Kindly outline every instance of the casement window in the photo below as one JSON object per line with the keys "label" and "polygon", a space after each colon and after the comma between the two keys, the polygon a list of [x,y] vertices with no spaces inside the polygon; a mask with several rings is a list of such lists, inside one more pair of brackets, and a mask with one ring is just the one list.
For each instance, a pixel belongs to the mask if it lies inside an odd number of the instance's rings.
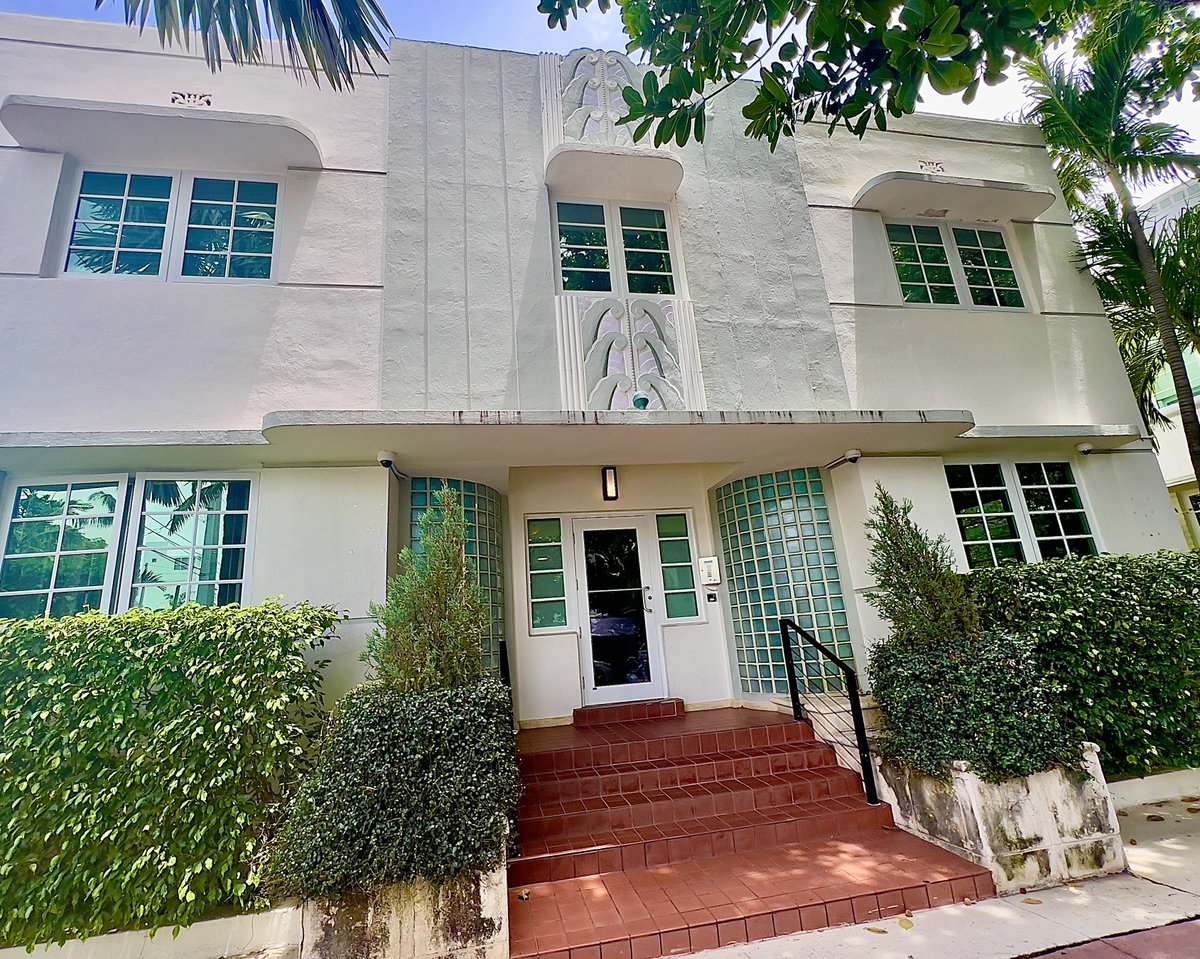
{"label": "casement window", "polygon": [[1025,303],[1014,266],[1002,232],[993,228],[912,223],[886,223],[886,231],[894,267],[904,302],[908,304],[970,305],[987,308],[1023,309]]}
{"label": "casement window", "polygon": [[0,618],[29,618],[69,615],[87,609],[106,609],[111,588],[125,488],[125,477],[106,477],[18,485],[13,492],[0,562]]}
{"label": "casement window", "polygon": [[531,624],[531,630],[561,629],[567,626],[567,614],[562,521],[557,518],[535,518],[527,520],[526,526]]}
{"label": "casement window", "polygon": [[[133,483],[132,509],[124,507],[129,478],[125,475],[61,479],[15,485],[3,515],[3,550],[0,554],[0,617],[66,616],[86,609],[167,608],[190,602],[216,606],[242,601],[252,540],[252,480],[245,477],[190,477],[138,476]],[[117,554],[124,543],[124,566],[119,572]]]}
{"label": "casement window", "polygon": [[274,273],[274,242],[281,188],[277,180],[228,178],[184,174],[112,172],[98,169],[83,171],[63,271],[69,274],[109,274],[203,281],[220,280],[269,281]]}
{"label": "casement window", "polygon": [[670,227],[665,209],[627,206],[612,202],[562,202],[555,203],[556,223],[560,263],[560,281],[563,292],[604,292],[634,295],[675,295],[678,285],[676,271],[672,261]]}
{"label": "casement window", "polygon": [[689,535],[687,514],[657,514],[656,523],[667,620],[692,618],[699,616],[699,609]]}
{"label": "casement window", "polygon": [[946,465],[945,471],[967,560],[971,569],[1013,562],[1037,561],[1064,557],[1096,555],[1097,547],[1085,505],[1069,462],[1020,462]]}

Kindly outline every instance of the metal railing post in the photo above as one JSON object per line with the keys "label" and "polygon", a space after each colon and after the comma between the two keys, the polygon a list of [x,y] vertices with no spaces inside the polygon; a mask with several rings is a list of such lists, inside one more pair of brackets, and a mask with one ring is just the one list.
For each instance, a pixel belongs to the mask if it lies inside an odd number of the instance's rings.
{"label": "metal railing post", "polygon": [[803,718],[799,694],[798,679],[795,673],[795,659],[792,651],[789,631],[794,632],[800,640],[812,647],[832,662],[841,672],[846,684],[867,803],[872,806],[880,805],[861,703],[860,692],[856,671],[806,630],[790,619],[780,618],[779,623],[794,718],[799,722]]}

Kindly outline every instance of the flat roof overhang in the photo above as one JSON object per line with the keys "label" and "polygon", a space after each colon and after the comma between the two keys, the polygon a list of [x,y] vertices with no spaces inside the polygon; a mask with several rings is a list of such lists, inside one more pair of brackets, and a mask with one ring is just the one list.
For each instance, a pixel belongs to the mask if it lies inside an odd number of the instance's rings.
{"label": "flat roof overhang", "polygon": [[1051,189],[1037,185],[901,171],[893,171],[874,177],[859,190],[852,202],[853,208],[876,211],[887,216],[944,218],[951,221],[980,222],[1031,221],[1051,207],[1057,197]]}
{"label": "flat roof overhang", "polygon": [[186,469],[234,469],[375,465],[378,450],[397,452],[397,468],[411,475],[452,475],[506,490],[510,468],[708,464],[713,485],[734,477],[804,465],[823,465],[838,459],[850,448],[868,455],[981,454],[1002,444],[1062,455],[1064,443],[1089,443],[1097,450],[1120,448],[1142,440],[1137,427],[1113,425],[975,426],[971,413],[961,410],[690,412],[277,411],[264,417],[262,430],[0,433],[0,470],[21,474]]}
{"label": "flat roof overhang", "polygon": [[272,115],[221,111],[203,107],[170,107],[146,104],[108,102],[18,94],[10,94],[0,104],[0,122],[23,148],[85,157],[89,162],[129,161],[130,144],[136,144],[137,156],[151,163],[193,169],[233,169],[252,171],[284,170],[290,167],[322,169],[322,154],[314,133],[290,119]]}

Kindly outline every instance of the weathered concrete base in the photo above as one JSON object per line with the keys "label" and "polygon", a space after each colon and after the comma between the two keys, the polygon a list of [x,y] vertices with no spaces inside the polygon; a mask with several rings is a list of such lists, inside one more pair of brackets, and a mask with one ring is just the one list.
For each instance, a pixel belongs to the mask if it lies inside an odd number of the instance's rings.
{"label": "weathered concrete base", "polygon": [[506,873],[503,864],[491,872],[436,888],[424,883],[388,886],[376,894],[307,902],[303,905],[300,959],[509,959]]}
{"label": "weathered concrete base", "polygon": [[983,782],[967,762],[953,763],[950,781],[934,779],[885,761],[878,763],[880,797],[892,805],[896,821],[904,829],[991,870],[999,893],[1056,885],[1064,881],[1120,872],[1127,868],[1115,808],[1109,794],[1094,744],[1085,743],[1080,769],[1058,769],[996,784]]}

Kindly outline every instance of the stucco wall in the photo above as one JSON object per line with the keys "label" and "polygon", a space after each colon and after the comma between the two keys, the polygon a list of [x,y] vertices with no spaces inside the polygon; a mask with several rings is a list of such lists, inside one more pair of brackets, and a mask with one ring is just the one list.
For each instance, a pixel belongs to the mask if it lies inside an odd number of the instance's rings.
{"label": "stucco wall", "polygon": [[[662,512],[691,509],[692,537],[699,557],[720,554],[708,506],[708,489],[713,481],[704,467],[671,466],[667,467],[622,467],[619,472],[620,498],[617,503],[604,503],[600,495],[599,468],[543,469],[515,469],[510,472],[507,514],[510,533],[509,568],[511,572],[510,605],[512,620],[509,649],[517,698],[517,716],[522,721],[564,718],[581,705],[579,637],[573,627],[551,634],[531,635],[529,628],[527,565],[524,528],[526,516],[565,514],[597,515],[607,512]],[[724,702],[733,697],[726,628],[721,610],[726,606],[704,602],[699,603],[706,622],[686,625],[662,622],[667,694],[693,704]],[[572,602],[573,570],[567,570],[568,602]]]}
{"label": "stucco wall", "polygon": [[358,660],[366,636],[374,626],[368,615],[369,602],[383,600],[388,556],[390,479],[387,472],[377,467],[347,468],[264,469],[260,476],[249,599],[252,603],[273,596],[292,602],[303,600],[334,606],[347,617],[338,627],[338,635],[314,652],[314,658],[331,660],[325,675],[325,691],[331,702],[363,676],[364,665]]}

